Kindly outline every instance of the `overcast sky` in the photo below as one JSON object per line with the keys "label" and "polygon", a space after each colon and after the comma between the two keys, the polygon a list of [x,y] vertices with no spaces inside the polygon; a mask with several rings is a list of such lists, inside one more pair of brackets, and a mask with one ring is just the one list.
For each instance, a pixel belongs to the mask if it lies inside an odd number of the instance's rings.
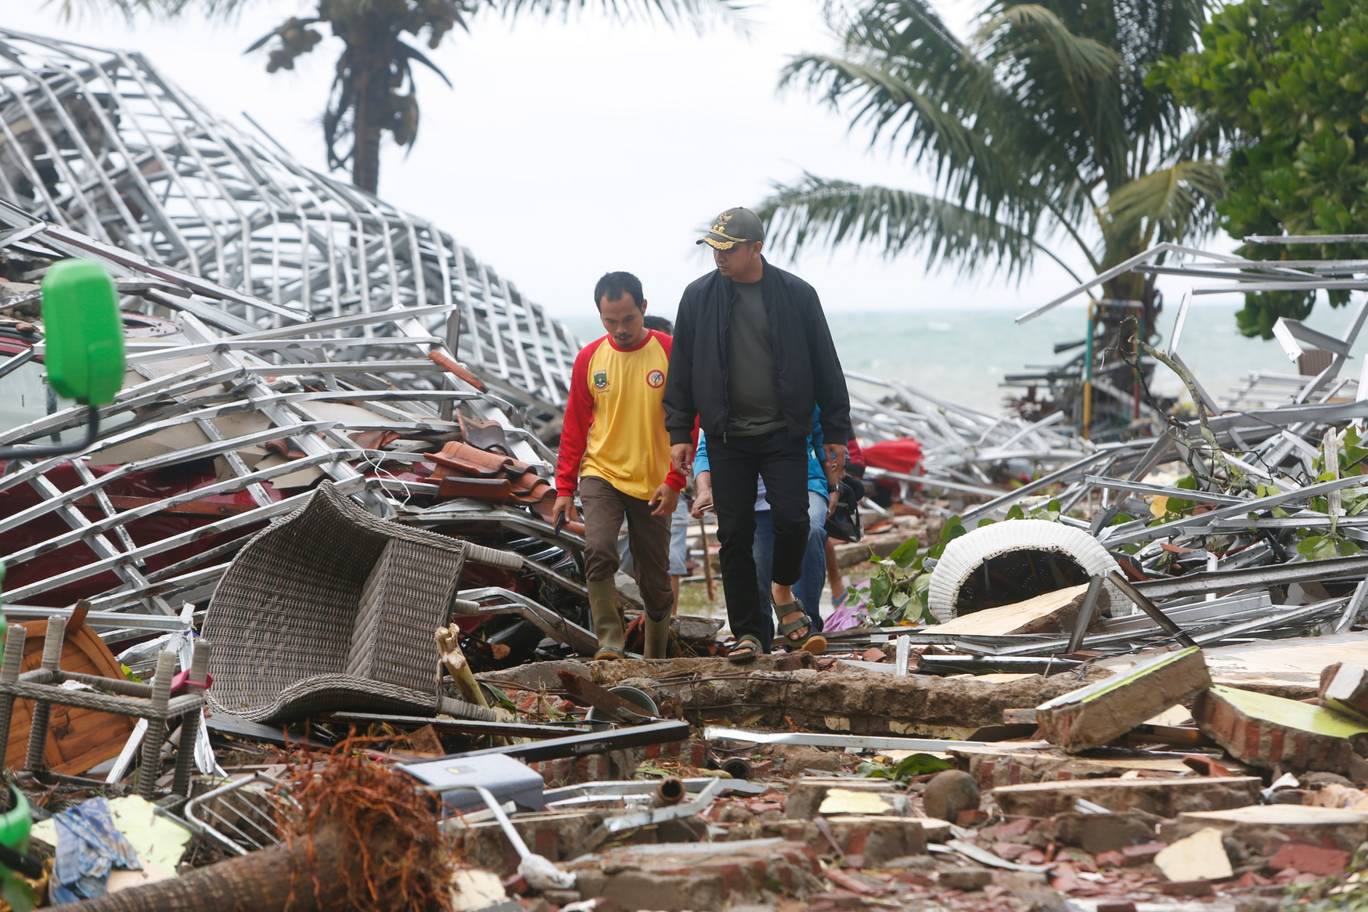
{"label": "overcast sky", "polygon": [[[757,204],[774,180],[794,179],[805,170],[824,176],[904,186],[925,186],[924,179],[886,153],[870,153],[862,136],[847,134],[845,121],[799,90],[777,93],[778,72],[790,54],[835,48],[815,0],[767,0],[750,13],[749,36],[721,24],[700,35],[655,24],[620,24],[590,13],[563,23],[526,18],[514,24],[481,14],[469,35],[454,34],[432,55],[456,85],[449,91],[434,77],[420,76],[421,125],[417,144],[407,157],[390,143],[382,163],[380,196],[439,223],[533,298],[561,316],[589,311],[593,283],[605,270],[626,269],[639,274],[657,310],[672,316],[683,285],[712,266],[693,240],[715,213],[728,206]],[[207,24],[193,15],[172,23],[140,22],[132,27],[112,15],[61,21],[55,3],[23,11],[7,8],[4,26],[102,45],[139,50],[214,112],[236,119],[246,109],[283,145],[312,167],[324,167],[319,116],[339,44],[329,37],[297,72],[266,75],[263,55],[242,56],[242,50],[288,15],[311,6],[294,0],[258,0],[232,24]],[[1064,271],[1045,261],[1018,286],[991,274],[927,274],[917,253],[889,263],[874,253],[823,252],[774,259],[814,283],[830,311],[946,307],[1034,307],[1072,284]],[[953,25],[963,31],[977,2],[941,0],[940,7]]]}

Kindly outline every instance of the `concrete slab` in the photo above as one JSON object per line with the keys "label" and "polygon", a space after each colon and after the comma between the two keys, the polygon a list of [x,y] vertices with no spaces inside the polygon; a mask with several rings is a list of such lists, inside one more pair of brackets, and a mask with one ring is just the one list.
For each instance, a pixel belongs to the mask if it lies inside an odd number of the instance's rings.
{"label": "concrete slab", "polygon": [[1233,870],[1224,846],[1221,830],[1213,827],[1205,827],[1170,845],[1156,856],[1154,862],[1169,881],[1183,883],[1201,880],[1220,880],[1233,876]]}
{"label": "concrete slab", "polygon": [[822,805],[831,791],[856,792],[874,795],[884,798],[890,810],[896,809],[898,803],[893,799],[902,797],[901,808],[906,809],[905,797],[901,796],[891,780],[863,779],[851,777],[804,777],[799,779],[790,787],[785,802],[785,816],[790,819],[811,819],[821,812]]}
{"label": "concrete slab", "polygon": [[1166,817],[1174,817],[1185,811],[1216,810],[1246,806],[1258,801],[1262,780],[1257,777],[1188,777],[1155,779],[1135,778],[1131,779],[1115,778],[1034,783],[994,788],[990,795],[1005,814],[1012,816],[1046,817],[1074,810],[1077,799],[1084,799],[1113,811],[1140,810]]}
{"label": "concrete slab", "polygon": [[1203,828],[1216,828],[1257,855],[1270,857],[1285,843],[1297,843],[1328,847],[1352,852],[1368,838],[1368,813],[1308,806],[1286,805],[1252,805],[1246,807],[1215,811],[1182,813],[1176,820],[1160,824],[1160,837],[1170,844]]}
{"label": "concrete slab", "polygon": [[805,844],[779,839],[758,839],[732,842],[620,847],[580,858],[564,866],[577,876],[577,887],[582,897],[604,897],[613,908],[662,910],[666,912],[705,909],[725,909],[742,902],[761,902],[770,891],[798,900],[805,898],[822,870],[816,853]]}
{"label": "concrete slab", "polygon": [[1351,663],[1336,662],[1323,670],[1320,681],[1319,696],[1322,705],[1340,713],[1353,716],[1362,721],[1368,721],[1368,667]]}
{"label": "concrete slab", "polygon": [[1071,753],[1108,744],[1159,713],[1192,697],[1211,684],[1201,648],[1191,647],[1150,657],[1127,671],[1047,701],[1036,708],[1036,721],[1046,739]]}

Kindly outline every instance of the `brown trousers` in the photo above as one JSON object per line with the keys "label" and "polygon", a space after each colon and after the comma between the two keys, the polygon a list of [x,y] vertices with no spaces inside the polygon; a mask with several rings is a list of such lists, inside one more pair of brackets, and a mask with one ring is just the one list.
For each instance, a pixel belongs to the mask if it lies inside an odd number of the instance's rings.
{"label": "brown trousers", "polygon": [[634,562],[637,580],[648,617],[657,621],[669,617],[673,603],[673,594],[668,573],[669,566],[670,516],[652,516],[649,502],[626,495],[599,477],[588,476],[581,478],[579,490],[584,515],[586,546],[586,576],[589,581],[611,579],[619,567],[617,543],[624,519],[627,523],[629,548]]}

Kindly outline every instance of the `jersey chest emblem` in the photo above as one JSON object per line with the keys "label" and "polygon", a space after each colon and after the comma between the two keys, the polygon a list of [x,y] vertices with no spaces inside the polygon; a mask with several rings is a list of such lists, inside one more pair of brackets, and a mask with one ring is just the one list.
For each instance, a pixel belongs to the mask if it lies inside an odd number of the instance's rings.
{"label": "jersey chest emblem", "polygon": [[593,373],[593,384],[595,389],[600,390],[605,390],[608,386],[608,374],[606,370],[598,370]]}
{"label": "jersey chest emblem", "polygon": [[665,375],[662,371],[658,370],[652,370],[648,373],[646,378],[648,385],[654,388],[660,388],[665,383]]}

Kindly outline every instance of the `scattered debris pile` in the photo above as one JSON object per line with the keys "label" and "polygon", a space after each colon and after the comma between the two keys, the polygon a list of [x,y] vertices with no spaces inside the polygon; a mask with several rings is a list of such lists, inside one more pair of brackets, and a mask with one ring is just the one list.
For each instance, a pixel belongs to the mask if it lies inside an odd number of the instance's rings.
{"label": "scattered debris pile", "polygon": [[[852,375],[857,432],[872,451],[868,511],[888,514],[873,566],[881,603],[829,637],[830,654],[765,656],[744,669],[714,657],[716,622],[682,615],[670,660],[591,663],[579,534],[546,523],[553,442],[575,340],[440,230],[304,168],[209,116],[140,58],[0,31],[0,315],[0,445],[35,446],[81,435],[83,416],[46,392],[37,284],[52,262],[75,255],[106,264],[123,299],[129,354],[125,388],[98,416],[104,435],[71,457],[19,456],[0,471],[0,550],[7,564],[0,726],[15,784],[0,814],[2,894],[13,909],[69,901],[84,909],[357,908],[584,910],[774,908],[1120,909],[1218,894],[1246,909],[1274,908],[1285,898],[1362,903],[1356,855],[1368,836],[1368,562],[1366,390],[1338,377],[1368,311],[1360,309],[1343,339],[1285,321],[1277,331],[1292,355],[1323,365],[1294,385],[1260,381],[1222,408],[1181,362],[1178,333],[1153,360],[1178,373],[1197,406],[1195,419],[1156,412],[1128,438],[1099,444],[1076,435],[1055,415],[1034,421],[981,414],[909,385]],[[1279,266],[1214,259],[1241,287],[1347,281],[1343,264]],[[1117,268],[1182,269],[1149,257]]]}

